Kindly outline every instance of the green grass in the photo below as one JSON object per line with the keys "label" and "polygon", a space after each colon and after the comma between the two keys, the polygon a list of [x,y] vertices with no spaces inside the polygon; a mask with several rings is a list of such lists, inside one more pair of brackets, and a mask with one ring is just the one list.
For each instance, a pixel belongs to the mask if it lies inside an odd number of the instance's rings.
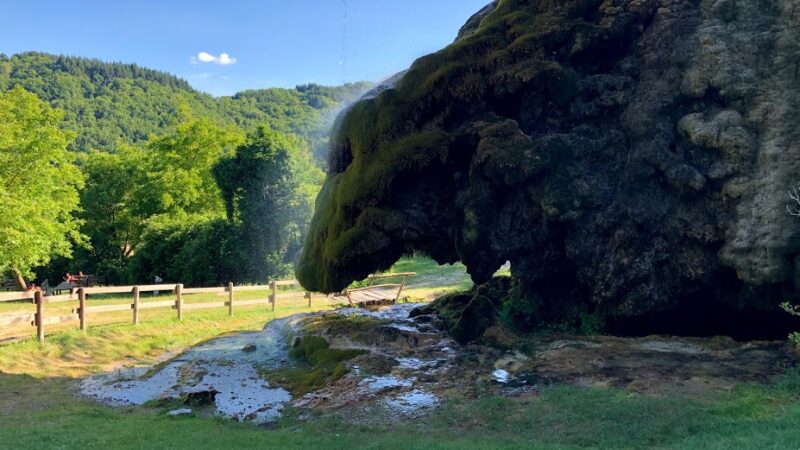
{"label": "green grass", "polygon": [[72,381],[62,378],[37,379],[26,375],[1,375],[0,380],[0,398],[5,406],[0,414],[0,446],[4,448],[303,448],[388,448],[451,449],[474,448],[607,448],[722,449],[798,448],[800,444],[800,408],[797,401],[798,392],[781,386],[765,387],[745,386],[707,401],[637,395],[619,390],[556,388],[545,390],[540,396],[518,399],[492,397],[448,402],[429,417],[398,424],[351,425],[334,418],[303,421],[288,417],[270,429],[213,418],[195,417],[167,418],[161,408],[107,408],[71,396]]}
{"label": "green grass", "polygon": [[[96,325],[85,334],[71,330],[50,335],[44,348],[32,340],[0,346],[0,448],[26,449],[31,448],[194,448],[360,448],[387,449],[604,448],[721,449],[800,448],[800,373],[791,373],[772,386],[743,385],[729,391],[697,399],[652,395],[639,395],[616,389],[547,388],[539,395],[513,399],[488,396],[474,399],[456,399],[444,403],[428,417],[392,424],[348,424],[335,417],[312,418],[304,422],[291,414],[270,428],[201,416],[173,418],[165,416],[165,406],[111,409],[74,395],[76,378],[120,365],[152,364],[188,346],[231,331],[260,329],[268,319],[309,310],[305,301],[280,303],[275,315],[265,307],[242,308],[230,319],[224,310],[193,311],[180,323],[171,310],[155,311],[137,327],[127,323]],[[435,277],[439,267],[429,261],[408,259],[393,270],[419,272],[421,277]],[[330,307],[324,300],[315,300],[314,310]]]}
{"label": "green grass", "polygon": [[[87,333],[82,333],[72,325],[72,329],[47,335],[45,344],[42,348],[33,338],[0,346],[0,372],[31,375],[38,377],[59,376],[77,377],[121,364],[150,363],[157,361],[160,357],[221,334],[237,331],[261,329],[268,320],[292,314],[309,311],[306,300],[280,305],[274,314],[265,306],[242,308],[236,311],[234,317],[229,317],[226,310],[203,310],[186,312],[183,321],[178,321],[173,310],[150,310],[137,327],[127,322],[89,326]],[[324,300],[315,299],[312,310],[329,309],[330,305]]]}
{"label": "green grass", "polygon": [[[404,294],[416,298],[432,299],[447,293],[469,290],[474,285],[463,263],[439,265],[433,260],[425,256],[410,256],[399,259],[387,273],[414,272],[418,275],[408,278],[408,288],[404,290]],[[496,272],[494,276],[505,275],[510,275],[509,267],[503,267]]]}

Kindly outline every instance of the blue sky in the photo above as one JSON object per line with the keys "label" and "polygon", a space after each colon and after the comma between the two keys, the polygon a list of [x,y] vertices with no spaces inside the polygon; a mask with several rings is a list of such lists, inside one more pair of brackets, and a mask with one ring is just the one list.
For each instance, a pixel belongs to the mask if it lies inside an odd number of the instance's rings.
{"label": "blue sky", "polygon": [[197,89],[217,95],[229,95],[245,89],[269,87],[289,87],[308,82],[331,84],[362,80],[377,81],[405,68],[417,57],[438,50],[452,41],[459,27],[490,0],[321,0],[201,1],[143,0],[67,1],[3,0],[0,21],[0,53],[12,54],[31,50],[126,62],[169,72],[186,79]]}

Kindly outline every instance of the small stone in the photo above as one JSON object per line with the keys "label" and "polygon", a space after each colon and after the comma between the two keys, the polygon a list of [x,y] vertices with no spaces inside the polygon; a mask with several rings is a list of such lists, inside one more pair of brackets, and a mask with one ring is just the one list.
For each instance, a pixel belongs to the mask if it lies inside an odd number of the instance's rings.
{"label": "small stone", "polygon": [[255,351],[256,351],[257,347],[256,344],[252,343],[248,344],[244,347],[242,349],[243,352],[247,353],[251,353]]}
{"label": "small stone", "polygon": [[700,191],[706,186],[706,178],[693,167],[686,164],[679,164],[668,169],[665,174],[670,183],[677,188],[690,188],[695,191]]}
{"label": "small stone", "polygon": [[713,162],[708,171],[708,177],[714,180],[722,179],[728,176],[734,172],[734,168],[729,164],[721,161]]}
{"label": "small stone", "polygon": [[184,403],[190,405],[200,406],[204,406],[214,404],[216,396],[219,392],[213,389],[187,393],[184,399]]}
{"label": "small stone", "polygon": [[169,411],[166,415],[173,416],[177,416],[188,415],[192,414],[192,410],[188,408],[180,408],[182,409],[177,409]]}
{"label": "small stone", "polygon": [[502,369],[498,369],[492,372],[492,374],[495,382],[502,383],[504,384],[509,382],[510,373]]}
{"label": "small stone", "polygon": [[423,373],[419,375],[418,375],[417,379],[421,382],[433,382],[437,381],[437,379],[435,375],[430,373]]}

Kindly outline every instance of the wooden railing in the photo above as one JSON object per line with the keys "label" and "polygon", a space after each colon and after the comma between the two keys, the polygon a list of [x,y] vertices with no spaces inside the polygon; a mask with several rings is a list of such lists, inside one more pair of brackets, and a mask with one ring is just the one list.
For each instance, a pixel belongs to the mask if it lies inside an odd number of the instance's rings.
{"label": "wooden railing", "polygon": [[[409,277],[416,276],[416,272],[402,272],[398,273],[372,274],[367,277],[365,286],[359,288],[347,289],[343,292],[351,306],[364,306],[378,304],[385,302],[389,302],[396,303],[400,298]],[[388,283],[376,284],[376,281],[388,279],[389,278],[401,278],[401,283],[390,284]]]}
{"label": "wooden railing", "polygon": [[[158,308],[172,308],[176,310],[177,318],[182,320],[186,311],[217,308],[227,308],[230,316],[234,315],[234,306],[239,307],[258,305],[270,305],[275,312],[277,300],[301,297],[308,300],[309,309],[313,297],[329,297],[322,294],[316,294],[306,291],[278,293],[278,286],[300,286],[296,280],[271,281],[268,285],[242,286],[234,286],[232,282],[225,287],[184,288],[182,284],[167,284],[132,286],[94,287],[80,287],[67,295],[45,296],[41,291],[5,293],[0,294],[0,302],[28,300],[32,300],[36,307],[36,312],[25,312],[0,314],[0,327],[12,326],[27,323],[36,327],[38,340],[44,344],[45,326],[75,321],[79,322],[81,330],[87,331],[89,315],[113,312],[132,311],[132,324],[140,324],[140,310]],[[131,303],[91,306],[87,304],[88,296],[98,294],[131,294]],[[73,308],[70,314],[50,316],[46,314],[46,305],[51,303],[78,302],[77,308]],[[227,296],[226,301],[195,303],[185,303],[184,295],[198,294],[213,293]],[[175,296],[175,300],[141,302],[140,293],[155,291],[169,291]],[[236,300],[234,293],[239,292],[267,290],[271,292],[267,299]]]}

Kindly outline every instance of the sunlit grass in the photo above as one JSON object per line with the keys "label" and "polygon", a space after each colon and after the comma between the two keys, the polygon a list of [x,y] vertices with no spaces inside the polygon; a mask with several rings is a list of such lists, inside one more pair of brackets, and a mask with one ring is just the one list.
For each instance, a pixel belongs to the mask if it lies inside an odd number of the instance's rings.
{"label": "sunlit grass", "polygon": [[800,410],[796,390],[788,390],[780,385],[772,387],[745,386],[706,400],[694,400],[681,397],[645,396],[614,389],[582,389],[562,387],[545,389],[540,395],[517,398],[487,397],[449,400],[428,417],[396,423],[350,424],[335,416],[299,422],[296,418],[286,418],[270,429],[218,419],[203,417],[170,418],[159,408],[107,408],[72,395],[73,381],[66,378],[35,378],[25,375],[0,375],[0,401],[5,406],[0,413],[0,434],[3,448],[363,448],[389,449],[408,448],[425,449],[572,448],[745,449],[786,449],[800,446]]}
{"label": "sunlit grass", "polygon": [[[279,301],[275,314],[268,305],[240,308],[229,318],[226,309],[188,311],[180,322],[171,308],[142,311],[141,325],[132,325],[126,312],[121,323],[101,323],[102,314],[92,318],[87,334],[72,329],[50,333],[43,348],[34,339],[0,346],[0,448],[194,448],[377,448],[457,449],[536,448],[661,448],[665,449],[800,448],[800,376],[793,372],[771,387],[747,385],[699,399],[675,396],[642,395],[615,389],[544,388],[539,395],[505,398],[491,396],[446,401],[428,417],[394,423],[351,424],[333,416],[302,421],[290,415],[271,428],[200,416],[168,418],[163,408],[108,408],[74,395],[77,378],[121,365],[153,364],[196,343],[229,332],[261,329],[269,319],[310,310],[305,299]],[[408,291],[467,289],[472,285],[462,265],[440,267],[428,259],[412,258],[401,261],[393,271],[418,271],[417,281],[459,279],[452,285],[412,288]],[[312,311],[336,306],[325,299],[314,298]],[[222,297],[204,293],[189,301],[217,301]],[[95,298],[97,304],[125,302],[119,298]],[[247,298],[265,298],[266,292],[253,292]],[[169,299],[172,295],[165,295],[149,301]]]}
{"label": "sunlit grass", "polygon": [[323,299],[314,299],[312,308],[308,308],[306,299],[292,302],[288,300],[273,313],[269,306],[257,306],[245,307],[235,310],[234,317],[229,317],[226,309],[187,311],[182,322],[177,319],[173,310],[143,310],[140,325],[133,325],[130,321],[90,325],[86,333],[77,330],[77,325],[72,325],[70,330],[52,332],[46,336],[46,341],[43,347],[32,337],[24,341],[0,346],[0,370],[7,373],[26,374],[39,377],[56,376],[81,376],[96,370],[105,369],[120,363],[149,363],[169,352],[178,350],[206,339],[233,331],[258,330],[274,318],[312,310],[329,309],[335,305]]}

